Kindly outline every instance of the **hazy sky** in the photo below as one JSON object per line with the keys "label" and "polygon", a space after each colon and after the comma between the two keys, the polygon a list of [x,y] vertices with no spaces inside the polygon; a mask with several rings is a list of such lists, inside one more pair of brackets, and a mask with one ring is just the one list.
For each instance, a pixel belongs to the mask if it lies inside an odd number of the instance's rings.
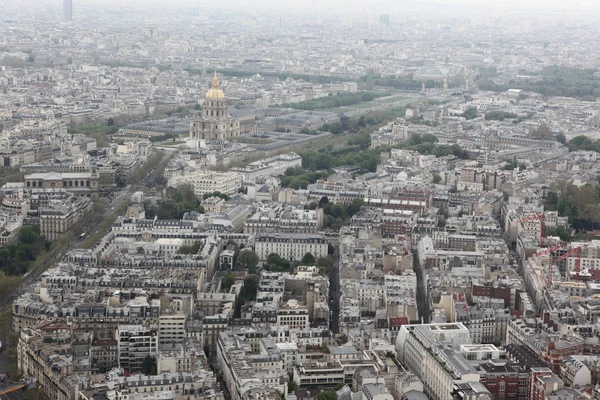
{"label": "hazy sky", "polygon": [[[537,12],[552,13],[559,19],[563,16],[577,14],[589,19],[596,19],[599,15],[596,11],[600,11],[600,0],[432,0],[73,0],[74,9],[100,6],[109,7],[114,11],[120,7],[130,10],[137,7],[146,8],[161,8],[166,7],[171,9],[190,8],[238,9],[246,11],[269,10],[283,12],[301,9],[313,13],[335,14],[374,13],[388,12],[392,15],[407,14],[412,12],[412,16],[452,17],[472,13],[485,13],[488,17],[496,12],[504,14],[512,12],[528,14]],[[30,10],[42,5],[57,10],[62,8],[62,0],[0,0],[0,10],[26,9]]]}

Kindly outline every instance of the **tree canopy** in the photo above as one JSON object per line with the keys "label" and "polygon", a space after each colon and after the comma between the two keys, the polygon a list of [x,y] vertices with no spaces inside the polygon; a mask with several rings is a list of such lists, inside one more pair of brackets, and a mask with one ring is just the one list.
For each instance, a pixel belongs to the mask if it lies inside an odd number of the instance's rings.
{"label": "tree canopy", "polygon": [[315,263],[316,261],[314,256],[309,252],[307,252],[303,257],[301,261],[301,265],[305,265],[310,266],[315,265]]}
{"label": "tree canopy", "polygon": [[156,216],[159,220],[168,219],[182,219],[185,214],[192,211],[195,211],[201,214],[205,212],[204,208],[196,196],[192,187],[188,184],[183,184],[179,186],[178,191],[174,194],[172,199],[164,200],[158,200],[154,206],[149,200],[144,203],[144,207],[147,218],[151,219]]}
{"label": "tree canopy", "polygon": [[567,144],[570,151],[579,151],[579,150],[600,152],[600,139],[596,140],[593,140],[585,136],[581,135],[582,136],[577,136],[571,139]]}
{"label": "tree canopy", "polygon": [[231,287],[235,282],[235,278],[230,270],[225,275],[222,280],[222,292],[223,292],[227,293]]}
{"label": "tree canopy", "polygon": [[240,298],[244,304],[249,301],[255,301],[257,293],[258,290],[259,280],[258,276],[253,274],[246,277],[240,293]]}
{"label": "tree canopy", "polygon": [[549,191],[546,198],[545,205],[545,209],[558,212],[560,216],[568,216],[570,225],[579,230],[594,230],[600,228],[600,186],[585,185],[580,187],[568,184],[560,191]]}
{"label": "tree canopy", "polygon": [[354,93],[349,93],[345,92],[334,94],[327,96],[295,103],[283,104],[282,107],[304,110],[319,110],[354,105],[360,103],[372,101],[376,98],[387,96],[391,93],[379,92],[361,91]]}
{"label": "tree canopy", "polygon": [[249,249],[245,249],[239,252],[236,262],[236,266],[242,270],[246,270],[250,273],[256,273],[256,267],[259,262],[259,258],[257,254],[253,250]]}
{"label": "tree canopy", "polygon": [[334,392],[332,391],[323,391],[317,395],[317,400],[336,400],[336,396]]}
{"label": "tree canopy", "polygon": [[600,96],[600,79],[596,76],[597,70],[591,69],[584,69],[554,66],[546,68],[540,72],[520,71],[524,75],[536,76],[538,79],[525,81],[519,80],[511,80],[505,85],[495,84],[490,77],[486,77],[477,82],[479,89],[501,92],[510,89],[520,89],[531,92],[536,92],[546,96],[560,96],[573,97],[588,100],[594,100]]}
{"label": "tree canopy", "polygon": [[17,243],[9,243],[0,249],[0,270],[7,275],[21,275],[27,272],[30,265],[37,257],[41,253],[49,250],[51,243],[40,235],[39,226],[22,226],[18,235]]}

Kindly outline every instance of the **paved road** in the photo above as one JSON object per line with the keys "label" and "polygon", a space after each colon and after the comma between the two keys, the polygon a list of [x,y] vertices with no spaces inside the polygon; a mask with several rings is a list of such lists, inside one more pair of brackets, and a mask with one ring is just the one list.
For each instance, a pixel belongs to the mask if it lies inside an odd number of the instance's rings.
{"label": "paved road", "polygon": [[339,324],[340,302],[340,297],[339,258],[339,254],[337,248],[333,256],[334,261],[333,264],[332,273],[330,279],[330,299],[329,303],[330,311],[330,328],[333,333],[339,333]]}
{"label": "paved road", "polygon": [[426,283],[424,280],[424,275],[423,271],[420,267],[416,253],[413,257],[413,269],[416,274],[417,280],[417,289],[416,298],[418,313],[420,318],[423,323],[429,323],[429,305],[426,292]]}

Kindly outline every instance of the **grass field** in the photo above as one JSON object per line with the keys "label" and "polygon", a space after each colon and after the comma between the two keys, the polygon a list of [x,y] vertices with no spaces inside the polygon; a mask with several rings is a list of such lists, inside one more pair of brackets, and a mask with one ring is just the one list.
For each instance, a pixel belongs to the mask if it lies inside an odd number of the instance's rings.
{"label": "grass field", "polygon": [[382,104],[380,103],[386,104],[400,101],[406,99],[406,96],[404,95],[397,95],[388,97],[384,98],[378,99],[374,102]]}
{"label": "grass field", "polygon": [[395,95],[387,97],[376,99],[372,101],[356,104],[356,105],[340,107],[326,109],[325,111],[338,113],[342,113],[371,108],[381,104],[388,104],[404,100],[407,97],[404,95]]}
{"label": "grass field", "polygon": [[229,139],[231,140],[239,143],[252,144],[258,144],[256,145],[268,144],[273,143],[273,140],[264,138],[259,138],[243,136],[239,136],[237,137],[233,137]]}

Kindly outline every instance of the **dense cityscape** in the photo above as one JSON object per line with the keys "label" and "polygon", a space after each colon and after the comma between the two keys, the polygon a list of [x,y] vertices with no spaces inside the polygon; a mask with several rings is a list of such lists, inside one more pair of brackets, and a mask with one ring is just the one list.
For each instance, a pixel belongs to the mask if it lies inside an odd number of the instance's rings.
{"label": "dense cityscape", "polygon": [[271,2],[173,3],[161,0],[144,2],[26,0],[0,4],[0,399],[105,400],[584,400],[600,398],[600,48],[600,21],[581,4],[560,10],[507,3],[506,7],[430,1]]}

